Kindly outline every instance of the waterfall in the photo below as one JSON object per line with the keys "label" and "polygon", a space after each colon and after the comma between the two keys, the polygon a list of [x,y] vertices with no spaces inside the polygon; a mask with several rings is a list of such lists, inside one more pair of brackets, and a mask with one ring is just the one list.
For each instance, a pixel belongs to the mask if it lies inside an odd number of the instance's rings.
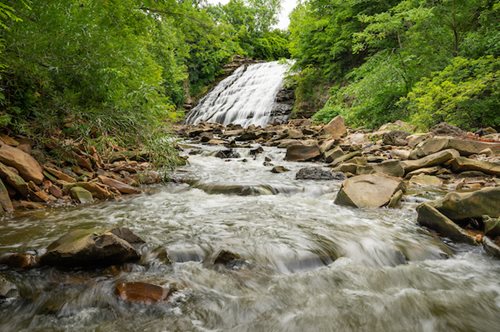
{"label": "waterfall", "polygon": [[240,67],[230,76],[221,81],[211,92],[207,94],[189,114],[186,120],[187,124],[197,124],[201,122],[214,122],[224,124],[239,124],[246,128],[250,125],[263,126],[267,125],[272,118],[272,113],[276,96],[282,87],[284,75],[288,68],[288,65],[280,63],[276,62],[259,63]]}

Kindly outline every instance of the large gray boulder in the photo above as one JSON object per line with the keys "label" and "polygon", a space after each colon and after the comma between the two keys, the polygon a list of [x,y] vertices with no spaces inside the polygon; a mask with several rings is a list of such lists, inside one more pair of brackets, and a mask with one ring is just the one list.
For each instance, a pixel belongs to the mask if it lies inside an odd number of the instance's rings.
{"label": "large gray boulder", "polygon": [[350,178],[344,181],[340,190],[334,202],[334,204],[351,206],[361,208],[377,208],[388,204],[395,193],[396,194],[402,187],[403,183],[401,179],[388,176],[381,174],[369,174],[365,175],[361,175]]}
{"label": "large gray boulder", "polygon": [[306,167],[299,170],[296,174],[296,179],[301,180],[344,180],[346,176],[342,173],[336,172],[332,172],[331,170],[320,167]]}
{"label": "large gray boulder", "polygon": [[46,265],[64,267],[86,267],[105,266],[124,263],[124,262],[136,260],[140,258],[139,254],[133,246],[125,240],[119,237],[124,232],[123,230],[117,231],[113,230],[100,233],[96,233],[91,230],[74,230],[69,232],[48,246],[47,251],[40,259],[41,265]]}

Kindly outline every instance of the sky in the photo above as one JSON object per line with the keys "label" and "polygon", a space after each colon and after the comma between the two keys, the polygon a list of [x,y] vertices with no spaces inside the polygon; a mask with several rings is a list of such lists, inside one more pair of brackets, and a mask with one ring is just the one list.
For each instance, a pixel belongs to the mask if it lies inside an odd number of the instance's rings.
{"label": "sky", "polygon": [[[297,4],[297,0],[281,0],[282,9],[281,10],[279,17],[279,21],[276,27],[280,29],[287,29],[287,28],[289,24],[289,19],[288,17],[291,12]],[[207,0],[208,2],[209,3],[213,4],[220,3],[224,4],[228,2],[230,0]]]}

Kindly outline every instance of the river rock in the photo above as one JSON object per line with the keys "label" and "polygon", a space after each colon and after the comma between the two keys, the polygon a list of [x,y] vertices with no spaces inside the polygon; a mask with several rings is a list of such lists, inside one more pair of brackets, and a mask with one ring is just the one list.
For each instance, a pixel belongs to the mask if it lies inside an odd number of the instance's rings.
{"label": "river rock", "polygon": [[402,180],[400,179],[380,174],[369,174],[367,175],[363,175],[355,176],[344,181],[334,203],[340,205],[344,205],[362,208],[375,208],[387,205],[395,193],[402,188]]}
{"label": "river rock", "polygon": [[296,174],[296,179],[299,180],[344,180],[346,176],[342,173],[338,172],[332,172],[331,170],[320,167],[306,167],[299,170]]}
{"label": "river rock", "polygon": [[74,230],[69,232],[48,246],[47,251],[40,259],[41,265],[47,265],[63,267],[71,267],[78,266],[83,267],[106,266],[116,264],[120,264],[125,262],[139,259],[140,257],[137,251],[133,248],[131,244],[117,236],[110,231],[99,234],[92,232],[92,230]]}
{"label": "river rock", "polygon": [[240,158],[241,156],[240,154],[232,149],[228,149],[224,150],[219,150],[215,155],[215,157],[223,159],[233,159]]}
{"label": "river rock", "polygon": [[401,146],[405,146],[409,143],[406,139],[410,134],[404,131],[398,130],[394,130],[384,133],[382,136],[382,140],[384,145]]}
{"label": "river rock", "polygon": [[18,192],[24,197],[28,197],[29,190],[28,185],[21,176],[18,175],[14,170],[0,162],[0,178],[4,180],[4,181]]}
{"label": "river rock", "polygon": [[4,163],[5,165],[13,167],[19,171],[19,173],[25,180],[30,181],[30,180],[38,184],[42,183],[44,177],[42,172],[42,168],[38,162],[31,156],[18,148],[12,147],[6,144],[0,143],[0,162]]}
{"label": "river rock", "polygon": [[19,292],[17,286],[13,283],[9,281],[4,277],[0,274],[0,299],[10,298],[14,298],[19,296]]}
{"label": "river rock", "polygon": [[430,186],[438,187],[442,186],[443,182],[440,178],[434,176],[423,174],[417,174],[419,175],[415,175],[410,178],[409,183],[412,184],[425,187]]}
{"label": "river rock", "polygon": [[156,285],[150,283],[142,282],[120,282],[116,284],[115,292],[121,300],[129,302],[134,302],[141,303],[150,304],[166,300],[171,293],[169,289]]}
{"label": "river rock", "polygon": [[9,193],[6,187],[0,178],[0,215],[1,215],[5,212],[6,212],[10,213],[14,211],[14,206],[13,208],[12,202],[10,198]]}
{"label": "river rock", "polygon": [[54,167],[52,167],[45,165],[44,168],[45,170],[58,179],[67,182],[72,183],[76,182],[76,179],[73,177],[59,170]]}
{"label": "river rock", "polygon": [[328,124],[324,126],[321,132],[322,134],[327,135],[331,138],[334,139],[339,139],[347,133],[347,129],[345,125],[344,119],[339,115],[335,117],[328,123]]}
{"label": "river rock", "polygon": [[104,184],[112,188],[113,188],[117,189],[120,193],[125,194],[136,194],[141,192],[142,191],[137,188],[133,187],[120,181],[104,176],[98,176],[99,180]]}
{"label": "river rock", "polygon": [[319,147],[315,144],[309,145],[296,144],[288,146],[286,153],[285,160],[292,161],[307,161],[317,159],[321,154]]}
{"label": "river rock", "polygon": [[467,133],[466,132],[457,127],[444,122],[442,122],[432,128],[431,131],[434,135],[439,136],[463,136]]}
{"label": "river rock", "polygon": [[337,158],[332,161],[329,165],[333,167],[350,160],[351,159],[362,155],[362,152],[359,150],[344,154]]}
{"label": "river rock", "polygon": [[416,159],[447,149],[453,149],[459,152],[463,156],[468,156],[474,154],[479,154],[485,150],[491,150],[491,154],[500,154],[500,143],[478,141],[478,140],[465,139],[445,137],[435,137],[426,140],[418,145],[410,154],[410,159]]}
{"label": "river rock", "polygon": [[494,218],[487,216],[483,216],[484,231],[485,235],[491,236],[493,238],[500,236],[500,218]]}
{"label": "river rock", "polygon": [[394,177],[404,177],[404,170],[399,160],[388,160],[378,163],[369,163],[365,165],[361,165],[357,167],[356,172],[358,174],[367,174],[378,173],[388,175]]}
{"label": "river rock", "polygon": [[402,165],[406,173],[413,171],[417,169],[440,165],[452,159],[459,157],[459,153],[456,150],[450,149],[446,150],[443,150],[419,159],[415,160],[406,160],[401,162],[401,166]]}
{"label": "river rock", "polygon": [[344,155],[344,151],[339,147],[335,147],[337,148],[334,148],[325,152],[324,155],[325,162],[330,163],[332,163],[334,160],[339,158],[343,156]]}
{"label": "river rock", "polygon": [[482,161],[471,159],[464,157],[457,157],[451,161],[451,166],[454,172],[473,171],[479,171],[483,173],[492,175],[496,176],[500,176],[500,164],[486,161]]}
{"label": "river rock", "polygon": [[93,196],[91,192],[81,187],[77,186],[70,188],[70,193],[71,197],[81,204],[86,204],[91,203],[94,201]]}
{"label": "river rock", "polygon": [[5,265],[14,268],[29,269],[38,266],[39,260],[35,255],[24,253],[9,253],[0,255],[0,265]]}
{"label": "river rock", "polygon": [[337,145],[337,140],[333,139],[330,139],[325,141],[321,144],[320,149],[321,153],[324,154],[328,151],[329,151],[335,148],[336,143]]}
{"label": "river rock", "polygon": [[110,230],[109,232],[124,240],[133,245],[144,244],[145,242],[144,240],[132,232],[129,228],[123,227],[118,227]]}
{"label": "river rock", "polygon": [[283,166],[277,165],[279,166],[274,166],[271,170],[272,173],[277,173],[275,174],[284,173],[290,171],[289,169]]}
{"label": "river rock", "polygon": [[241,265],[245,264],[245,260],[239,254],[226,250],[221,250],[216,254],[213,265],[223,265],[227,268],[234,269],[240,267],[241,267]]}
{"label": "river rock", "polygon": [[495,257],[500,259],[500,237],[496,237],[495,240],[490,239],[488,236],[484,236],[482,242],[484,250],[489,254]]}
{"label": "river rock", "polygon": [[459,193],[455,192],[449,193],[442,199],[434,203],[434,205],[439,212],[451,219],[455,221],[471,218],[480,218],[483,216],[489,216],[495,218],[500,217],[500,187],[492,187],[468,193]]}
{"label": "river rock", "polygon": [[436,231],[441,235],[447,237],[451,239],[459,242],[463,242],[471,244],[477,244],[475,237],[470,235],[459,226],[431,205],[427,203],[423,203],[417,207],[417,214],[418,212],[417,222],[421,225],[429,228]]}

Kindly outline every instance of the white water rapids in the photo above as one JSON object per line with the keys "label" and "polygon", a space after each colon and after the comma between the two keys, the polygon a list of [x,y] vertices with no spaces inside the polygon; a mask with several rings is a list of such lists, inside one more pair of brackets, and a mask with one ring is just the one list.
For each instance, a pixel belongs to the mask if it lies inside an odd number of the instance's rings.
{"label": "white water rapids", "polygon": [[205,96],[195,108],[191,111],[186,120],[187,124],[197,124],[201,122],[214,122],[224,124],[239,124],[246,128],[250,125],[264,126],[269,123],[276,96],[283,84],[283,77],[289,66],[276,62],[259,63],[246,66],[241,66],[231,75],[222,81],[209,93]]}

